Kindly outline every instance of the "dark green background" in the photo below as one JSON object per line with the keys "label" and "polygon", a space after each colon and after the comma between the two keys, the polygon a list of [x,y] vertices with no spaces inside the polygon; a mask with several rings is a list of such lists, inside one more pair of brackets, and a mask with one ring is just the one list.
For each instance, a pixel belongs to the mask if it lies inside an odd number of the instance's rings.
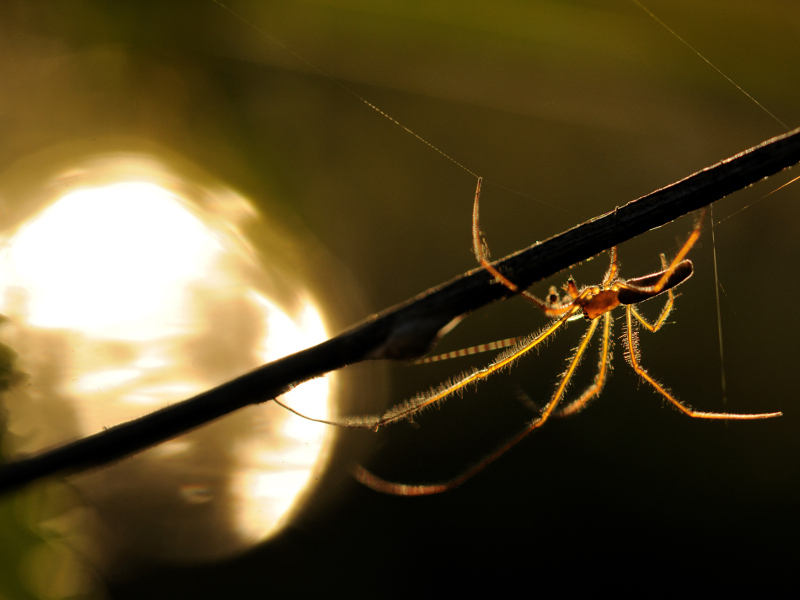
{"label": "dark green background", "polygon": [[[181,155],[257,201],[265,212],[326,249],[332,259],[306,266],[340,329],[473,267],[469,224],[475,179],[357,100],[359,94],[484,178],[483,226],[495,257],[529,245],[783,132],[783,128],[629,0],[556,2],[230,1],[258,32],[209,0],[124,3],[109,0],[5,1],[0,6],[0,170],[53,145],[76,142],[106,150],[123,137],[131,150],[155,143]],[[730,411],[785,411],[778,421],[728,424],[692,421],[669,409],[630,372],[617,345],[614,375],[597,403],[575,418],[552,423],[463,487],[444,496],[416,499],[385,497],[335,476],[330,501],[297,522],[275,541],[224,564],[155,571],[111,588],[113,598],[251,598],[337,592],[358,597],[468,590],[520,584],[533,596],[555,584],[565,591],[578,584],[603,589],[632,585],[642,575],[655,591],[697,575],[716,591],[746,575],[776,577],[797,565],[800,452],[797,404],[798,185],[756,204],[715,228]],[[518,389],[545,402],[583,326],[575,323],[543,350],[496,380],[418,420],[419,429],[401,425],[353,443],[378,440],[366,463],[379,474],[409,481],[431,481],[454,474],[514,432],[529,415],[513,398]],[[652,2],[647,6],[790,127],[798,126],[800,8],[790,2]],[[711,237],[708,228],[692,254],[697,274],[681,288],[673,323],[656,335],[642,335],[643,363],[684,401],[704,410],[722,410]],[[474,314],[441,345],[445,349],[526,333],[545,323],[541,314],[513,300]],[[688,217],[622,246],[622,275],[636,276],[659,267],[658,252],[674,253],[693,225]],[[400,400],[466,367],[462,364],[390,369],[387,403]],[[714,205],[716,221],[732,214],[790,178],[785,173]],[[573,270],[579,283],[594,283],[603,273],[606,257]],[[352,393],[364,402],[366,376],[354,371]]]}

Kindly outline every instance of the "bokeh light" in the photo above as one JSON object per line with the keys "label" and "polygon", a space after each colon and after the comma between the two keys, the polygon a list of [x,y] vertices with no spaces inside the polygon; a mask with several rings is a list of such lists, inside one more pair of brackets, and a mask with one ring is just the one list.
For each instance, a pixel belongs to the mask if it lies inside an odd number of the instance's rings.
{"label": "bokeh light", "polygon": [[[9,415],[4,451],[9,455],[33,452],[93,433],[203,391],[265,363],[327,338],[322,312],[300,281],[290,279],[285,256],[259,258],[243,231],[245,222],[252,228],[255,211],[249,201],[222,187],[211,189],[175,173],[150,156],[118,155],[94,158],[45,184],[51,197],[4,237],[0,254],[0,312],[6,318],[0,330],[3,345],[17,355],[3,400]],[[239,552],[277,532],[326,466],[330,428],[295,417],[270,402],[237,413],[109,467],[70,480],[93,514],[83,545],[100,570],[119,570],[121,563],[212,560]],[[328,415],[333,379],[325,378],[302,384],[285,396],[297,407],[317,415]],[[272,234],[263,223],[261,233]]]}

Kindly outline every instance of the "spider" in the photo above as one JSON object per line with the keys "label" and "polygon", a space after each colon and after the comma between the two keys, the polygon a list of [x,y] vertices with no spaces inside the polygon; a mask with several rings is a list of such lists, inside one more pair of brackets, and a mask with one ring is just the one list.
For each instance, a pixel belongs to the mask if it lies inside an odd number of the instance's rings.
{"label": "spider", "polygon": [[[613,318],[610,311],[624,305],[626,329],[623,337],[626,359],[637,374],[678,410],[690,417],[719,420],[753,420],[782,416],[781,412],[746,414],[696,411],[676,398],[641,367],[636,322],[652,332],[658,331],[664,324],[674,305],[673,289],[693,275],[693,263],[685,257],[700,237],[705,208],[690,235],[670,263],[661,253],[662,270],[645,276],[626,280],[620,278],[616,245],[610,251],[610,264],[601,284],[578,288],[571,276],[564,287],[566,293],[562,299],[552,286],[545,301],[519,288],[488,261],[488,249],[479,227],[479,202],[482,179],[478,178],[473,210],[473,250],[479,264],[491,274],[498,283],[523,296],[554,320],[540,331],[526,338],[496,358],[485,367],[465,373],[455,379],[390,409],[382,415],[347,418],[341,421],[310,420],[344,427],[376,429],[381,426],[413,417],[416,413],[511,365],[521,357],[541,344],[568,322],[582,315],[589,324],[553,394],[538,416],[504,444],[456,477],[441,483],[414,485],[390,482],[379,477],[360,466],[355,467],[355,477],[362,483],[379,492],[406,496],[435,494],[452,489],[471,478],[556,414],[564,416],[578,412],[600,394],[608,376]],[[564,398],[565,391],[602,320],[602,335],[598,370],[593,381],[579,397],[557,410]],[[653,324],[640,314],[634,305],[666,292],[667,301]],[[302,416],[294,410],[278,401],[285,408]]]}

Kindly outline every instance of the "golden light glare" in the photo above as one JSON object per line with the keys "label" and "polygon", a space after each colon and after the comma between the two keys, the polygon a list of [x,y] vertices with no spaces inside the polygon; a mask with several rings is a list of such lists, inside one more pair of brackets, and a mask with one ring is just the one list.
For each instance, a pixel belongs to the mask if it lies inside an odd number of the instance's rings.
{"label": "golden light glare", "polygon": [[67,328],[106,338],[143,340],[164,334],[165,328],[177,323],[188,284],[209,272],[214,257],[223,250],[203,223],[185,209],[171,193],[155,184],[143,182],[124,182],[96,188],[87,188],[65,195],[19,230],[3,257],[19,282],[30,292],[30,325],[48,328]]}
{"label": "golden light glare", "polygon": [[[203,192],[205,206],[224,205],[226,210],[209,214],[181,192],[194,186],[175,184],[175,177],[150,159],[128,158],[101,161],[102,184],[92,185],[92,169],[85,169],[79,183],[15,229],[0,248],[0,312],[9,319],[0,330],[2,341],[16,352],[27,382],[4,393],[13,452],[33,451],[91,433],[200,392],[266,362],[324,340],[327,336],[319,309],[297,281],[291,284],[292,306],[273,298],[260,282],[280,280],[266,265],[253,264],[251,247],[237,233],[239,224],[225,219],[254,211],[230,209],[246,202],[228,190]],[[130,552],[172,560],[205,560],[240,551],[276,532],[325,464],[329,430],[323,426],[290,416],[281,408],[265,402],[113,466],[75,480],[106,524],[103,542],[120,554]],[[291,392],[293,405],[315,414],[327,415],[332,382],[329,377],[305,383]],[[109,183],[108,172],[136,174]],[[152,535],[140,536],[145,525]]]}

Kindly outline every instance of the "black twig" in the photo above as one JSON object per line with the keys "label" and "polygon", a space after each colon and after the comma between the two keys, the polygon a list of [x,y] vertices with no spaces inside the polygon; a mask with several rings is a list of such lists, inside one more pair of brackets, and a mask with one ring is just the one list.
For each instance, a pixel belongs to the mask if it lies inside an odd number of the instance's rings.
{"label": "black twig", "polygon": [[[65,445],[0,467],[0,493],[14,489],[43,477],[58,474],[65,475],[109,463],[177,436],[245,406],[271,400],[299,383],[360,361],[375,359],[413,359],[425,353],[448,324],[491,302],[512,295],[505,286],[495,284],[491,275],[483,269],[475,269],[367,320],[347,331],[318,345],[275,361],[194,397]],[[684,179],[501,260],[494,265],[522,289],[559,271],[696,209],[703,207],[800,161],[800,133],[800,129],[770,140]]]}

